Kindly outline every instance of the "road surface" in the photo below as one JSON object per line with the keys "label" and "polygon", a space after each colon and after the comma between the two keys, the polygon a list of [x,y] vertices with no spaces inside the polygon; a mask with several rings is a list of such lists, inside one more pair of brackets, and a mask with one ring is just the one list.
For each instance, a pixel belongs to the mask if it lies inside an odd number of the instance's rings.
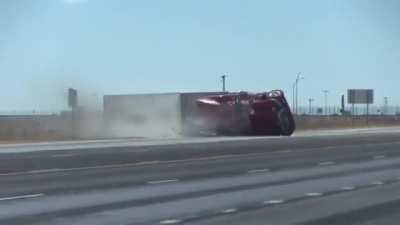
{"label": "road surface", "polygon": [[292,224],[306,225],[323,224],[398,224],[400,216],[400,132],[396,130],[378,130],[373,132],[329,133],[270,138],[254,137],[205,138],[151,143],[147,142],[136,144],[120,142],[69,143],[0,146],[0,224],[43,224],[47,225],[94,224],[98,225],[153,224],[239,225]]}

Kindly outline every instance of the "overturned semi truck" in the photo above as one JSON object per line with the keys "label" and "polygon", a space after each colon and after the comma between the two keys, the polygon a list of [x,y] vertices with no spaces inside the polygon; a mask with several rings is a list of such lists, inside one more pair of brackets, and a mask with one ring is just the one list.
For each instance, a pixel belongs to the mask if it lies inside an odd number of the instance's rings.
{"label": "overturned semi truck", "polygon": [[175,135],[200,135],[209,134],[232,135],[246,135],[250,134],[265,135],[291,135],[295,128],[294,121],[288,105],[282,91],[273,91],[265,93],[251,94],[246,92],[234,93],[212,92],[177,93],[143,94],[121,95],[108,95],[104,96],[104,115],[105,127],[109,137],[171,137]]}

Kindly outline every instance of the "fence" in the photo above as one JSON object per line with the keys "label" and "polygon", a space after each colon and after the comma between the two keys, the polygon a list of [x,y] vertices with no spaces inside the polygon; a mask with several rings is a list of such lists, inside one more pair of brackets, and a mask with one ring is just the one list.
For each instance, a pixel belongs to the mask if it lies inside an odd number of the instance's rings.
{"label": "fence", "polygon": [[372,127],[381,127],[400,126],[400,116],[390,115],[372,115],[368,117],[364,115],[350,116],[337,116],[333,115],[327,116],[305,115],[295,116],[297,130],[305,130],[328,129],[355,128]]}
{"label": "fence", "polygon": [[89,139],[94,138],[99,138],[103,137],[104,126],[103,122],[102,113],[97,111],[91,112],[79,111],[74,120],[70,111],[65,111],[58,114],[34,114],[22,115],[21,113],[17,113],[9,115],[0,115],[0,141],[22,140],[62,140],[76,138],[85,138]]}
{"label": "fence", "polygon": [[[325,108],[324,106],[315,106],[311,107],[299,106],[298,109],[298,115],[342,115],[341,108],[342,107],[336,106],[329,106]],[[379,106],[371,105],[368,109],[368,114],[371,115],[400,115],[400,106]],[[345,109],[345,114],[348,115],[366,115],[367,113],[367,107],[364,105],[358,105],[354,106],[354,108],[351,106],[346,106]]]}
{"label": "fence", "polygon": [[64,115],[0,115],[0,140],[53,140],[64,139],[68,138],[71,129],[70,125],[71,123],[68,117]]}

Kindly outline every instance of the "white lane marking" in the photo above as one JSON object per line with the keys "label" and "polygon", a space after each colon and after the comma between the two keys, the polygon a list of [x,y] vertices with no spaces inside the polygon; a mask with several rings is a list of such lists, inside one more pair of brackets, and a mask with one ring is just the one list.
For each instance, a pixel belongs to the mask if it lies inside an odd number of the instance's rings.
{"label": "white lane marking", "polygon": [[167,180],[162,180],[150,181],[146,183],[153,185],[157,184],[161,184],[170,183],[177,182],[180,180],[176,179],[171,179]]}
{"label": "white lane marking", "polygon": [[328,166],[336,164],[335,162],[331,161],[327,161],[325,162],[321,162],[317,165],[322,166]]}
{"label": "white lane marking", "polygon": [[166,220],[160,221],[160,224],[176,224],[182,222],[181,220],[175,219],[169,219],[171,220]]}
{"label": "white lane marking", "polygon": [[292,150],[284,150],[280,151],[275,152],[277,153],[291,153],[294,151]]}
{"label": "white lane marking", "polygon": [[237,212],[237,209],[233,208],[229,209],[226,209],[221,211],[221,213],[228,214],[234,213]]}
{"label": "white lane marking", "polygon": [[281,204],[285,202],[285,200],[269,200],[262,202],[266,205],[272,205]]}
{"label": "white lane marking", "polygon": [[323,195],[323,193],[313,192],[311,193],[307,193],[306,196],[309,197],[318,197]]}
{"label": "white lane marking", "polygon": [[375,181],[371,183],[373,184],[371,185],[382,185],[385,183],[381,181]]}
{"label": "white lane marking", "polygon": [[72,157],[78,154],[58,154],[50,156],[53,158],[61,158],[68,157]]}
{"label": "white lane marking", "polygon": [[387,157],[384,155],[377,155],[372,157],[374,158],[372,159],[378,160],[379,159],[383,159]]}
{"label": "white lane marking", "polygon": [[355,187],[353,186],[344,186],[346,187],[342,187],[341,190],[346,191],[350,191],[355,190]]}
{"label": "white lane marking", "polygon": [[248,173],[250,174],[259,173],[263,173],[270,172],[270,170],[266,168],[267,169],[261,169],[249,170]]}
{"label": "white lane marking", "polygon": [[26,195],[16,196],[6,197],[0,198],[0,201],[4,201],[15,200],[24,199],[35,198],[40,197],[45,195],[42,193],[38,194]]}
{"label": "white lane marking", "polygon": [[57,168],[54,168],[50,169],[34,170],[23,172],[18,172],[4,173],[0,173],[0,176],[7,176],[22,175],[26,175],[39,174],[46,173],[57,172],[64,171],[64,169]]}
{"label": "white lane marking", "polygon": [[32,174],[46,173],[57,172],[62,171],[64,169],[56,168],[52,168],[54,169],[50,169],[34,170],[30,171],[27,173]]}
{"label": "white lane marking", "polygon": [[39,174],[43,173],[60,172],[69,172],[85,170],[98,169],[103,169],[120,168],[135,167],[133,166],[151,165],[158,164],[161,162],[159,161],[146,161],[142,162],[135,163],[117,164],[110,165],[96,166],[84,167],[70,168],[66,168],[60,169],[62,168],[56,168],[39,170],[35,170],[20,172],[16,172],[4,173],[0,174],[0,176],[11,176],[22,175]]}

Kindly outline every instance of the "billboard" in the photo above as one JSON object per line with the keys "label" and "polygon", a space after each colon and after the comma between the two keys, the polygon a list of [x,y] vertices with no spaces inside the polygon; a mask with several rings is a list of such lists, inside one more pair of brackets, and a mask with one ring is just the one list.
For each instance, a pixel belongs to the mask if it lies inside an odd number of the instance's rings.
{"label": "billboard", "polygon": [[348,104],[373,104],[374,100],[374,90],[372,89],[349,89],[348,92]]}
{"label": "billboard", "polygon": [[68,106],[72,108],[73,108],[77,107],[78,103],[78,94],[76,89],[70,88],[68,90]]}

